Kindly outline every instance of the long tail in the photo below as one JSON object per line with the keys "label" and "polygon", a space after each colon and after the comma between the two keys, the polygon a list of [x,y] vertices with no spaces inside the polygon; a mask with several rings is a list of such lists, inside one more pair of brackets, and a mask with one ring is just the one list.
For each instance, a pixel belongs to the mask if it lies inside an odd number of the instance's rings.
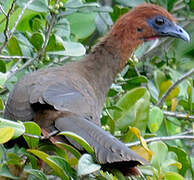
{"label": "long tail", "polygon": [[[59,118],[55,121],[55,126],[58,130],[63,131],[69,131],[73,132],[77,134],[83,138],[91,145],[95,152],[96,158],[99,163],[105,165],[105,167],[108,167],[112,165],[117,168],[121,165],[127,166],[134,167],[139,164],[141,165],[143,164],[147,164],[148,162],[133,151],[129,149],[126,145],[121,142],[109,133],[108,133],[98,126],[90,121],[78,115],[74,114],[71,114],[67,116],[63,116]],[[72,140],[71,143],[73,144]]]}

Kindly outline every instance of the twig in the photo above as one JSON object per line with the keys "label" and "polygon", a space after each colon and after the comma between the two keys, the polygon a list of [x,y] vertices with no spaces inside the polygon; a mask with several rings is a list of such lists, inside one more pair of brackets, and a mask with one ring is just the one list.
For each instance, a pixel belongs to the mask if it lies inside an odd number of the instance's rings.
{"label": "twig", "polygon": [[188,130],[177,135],[184,135],[193,133],[194,135],[194,133],[193,129],[188,129]]}
{"label": "twig", "polygon": [[[56,14],[52,14],[52,17],[50,23],[46,32],[45,39],[45,40],[40,51],[39,52],[36,56],[37,57],[31,58],[29,57],[25,58],[29,60],[28,61],[22,65],[19,69],[15,69],[12,74],[9,75],[9,78],[13,76],[15,73],[24,69],[29,66],[32,62],[42,57],[45,51],[45,49],[47,45],[49,40],[50,34],[54,25],[54,22],[56,18]],[[29,4],[29,2],[31,3],[35,0],[32,0],[27,3]],[[19,56],[14,56],[17,58],[19,58]]]}
{"label": "twig", "polygon": [[176,6],[177,6],[181,4],[182,2],[183,4],[183,0],[179,0],[173,4]]}
{"label": "twig", "polygon": [[22,60],[23,59],[19,59],[10,70],[6,72],[7,78],[8,80],[14,73],[15,75],[15,71],[16,73],[18,69],[18,66],[17,68],[18,64],[20,64]]}
{"label": "twig", "polygon": [[6,45],[10,38],[9,35],[10,37],[9,32],[9,24],[10,16],[14,8],[16,1],[17,0],[13,0],[12,5],[11,3],[11,7],[8,12],[6,18],[6,22],[4,32],[5,39],[1,47],[0,48],[0,54],[2,50]]}
{"label": "twig", "polygon": [[184,114],[183,114],[179,112],[164,111],[163,111],[163,113],[165,116],[169,116],[183,119],[187,119],[194,120],[194,115]]}
{"label": "twig", "polygon": [[32,57],[22,56],[10,56],[0,55],[0,59],[30,59]]}
{"label": "twig", "polygon": [[172,10],[172,12],[180,11],[182,9],[186,7],[185,4],[181,4],[177,6],[175,6]]}
{"label": "twig", "polygon": [[45,51],[45,49],[48,43],[51,32],[54,25],[55,20],[56,18],[56,14],[52,14],[51,20],[49,26],[48,24],[48,28],[46,32],[45,39],[45,40],[39,53],[39,54],[40,59],[43,55]]}
{"label": "twig", "polygon": [[44,140],[48,139],[53,136],[57,135],[59,132],[60,131],[56,130],[52,132],[47,136],[40,136],[27,133],[22,134],[25,136],[27,136],[32,138],[41,139],[39,140]]}
{"label": "twig", "polygon": [[[156,137],[145,139],[145,140],[147,143],[152,142],[163,141],[167,141],[181,139],[189,139],[194,140],[194,136],[190,135],[175,135],[173,136],[168,136],[160,137]],[[126,146],[130,147],[140,145],[140,141],[138,141],[131,143],[127,143]]]}
{"label": "twig", "polygon": [[17,26],[25,11],[34,0],[29,0],[24,6],[16,21],[15,22],[15,23],[10,32],[10,36],[9,34],[10,38],[9,36],[10,39],[13,34]]}
{"label": "twig", "polygon": [[17,26],[25,11],[34,0],[30,0],[26,3],[18,17],[10,32],[9,31],[9,21],[10,15],[14,7],[16,0],[14,0],[11,6],[11,7],[8,12],[6,18],[7,19],[5,29],[4,31],[5,39],[1,47],[0,48],[0,54],[2,50],[5,47],[9,40],[12,36]]}
{"label": "twig", "polygon": [[166,93],[163,94],[161,98],[156,105],[159,106],[161,106],[163,103],[165,99],[176,86],[184,80],[189,77],[193,74],[194,74],[194,68],[190,70],[190,71],[186,73],[173,84],[172,84],[166,92]]}
{"label": "twig", "polygon": [[[37,59],[38,59],[38,56],[34,57],[36,58],[31,58],[26,62],[18,69],[16,69],[18,70],[14,72],[15,75],[16,72],[21,71],[25,68],[29,66],[31,63]],[[12,77],[13,75],[14,74],[11,75]]]}
{"label": "twig", "polygon": [[2,6],[0,4],[0,9],[2,13],[3,13],[6,17],[7,15]]}

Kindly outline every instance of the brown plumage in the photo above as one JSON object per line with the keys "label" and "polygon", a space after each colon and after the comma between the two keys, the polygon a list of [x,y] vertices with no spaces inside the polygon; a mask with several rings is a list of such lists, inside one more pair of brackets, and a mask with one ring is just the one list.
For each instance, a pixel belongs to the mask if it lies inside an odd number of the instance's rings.
{"label": "brown plumage", "polygon": [[[81,136],[94,148],[97,161],[102,164],[105,169],[113,166],[120,169],[126,175],[136,175],[138,171],[134,168],[138,165],[146,163],[146,161],[128,148],[121,142],[111,135],[100,128],[100,115],[102,110],[106,95],[117,73],[121,71],[133,50],[145,40],[163,36],[173,36],[181,38],[185,40],[189,40],[188,34],[180,27],[175,24],[175,20],[166,10],[158,6],[149,4],[144,4],[135,8],[119,18],[119,19],[106,36],[102,38],[88,55],[82,60],[78,62],[71,62],[59,67],[50,68],[30,73],[22,78],[15,86],[8,99],[4,114],[4,117],[9,119],[27,121],[35,120],[47,133],[53,130],[66,131],[71,131],[76,133]],[[82,149],[79,145],[70,139],[68,141],[81,151]]]}

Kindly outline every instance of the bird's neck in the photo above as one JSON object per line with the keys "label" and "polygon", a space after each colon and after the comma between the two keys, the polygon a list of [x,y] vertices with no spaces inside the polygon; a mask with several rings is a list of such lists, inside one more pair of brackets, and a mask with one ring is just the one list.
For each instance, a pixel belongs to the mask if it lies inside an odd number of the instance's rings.
{"label": "bird's neck", "polygon": [[95,92],[97,93],[97,97],[101,99],[104,103],[104,99],[107,94],[107,93],[117,74],[122,70],[126,63],[126,62],[131,54],[132,54],[133,50],[137,47],[138,43],[134,42],[132,37],[131,39],[128,37],[124,37],[122,33],[118,34],[114,34],[111,30],[106,36],[102,38],[100,42],[96,45],[92,51],[88,54],[83,62],[84,65],[86,70],[86,77],[94,89],[95,87]]}

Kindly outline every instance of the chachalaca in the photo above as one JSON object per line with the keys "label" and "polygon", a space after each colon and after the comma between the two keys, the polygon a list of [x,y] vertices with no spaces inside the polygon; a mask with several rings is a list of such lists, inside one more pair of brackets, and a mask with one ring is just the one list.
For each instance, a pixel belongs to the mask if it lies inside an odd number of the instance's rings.
{"label": "chachalaca", "polygon": [[[15,86],[10,94],[5,108],[4,117],[13,120],[29,121],[33,120],[39,124],[42,129],[48,133],[54,130],[65,131],[71,131],[83,137],[93,148],[98,162],[109,167],[112,165],[118,168],[126,175],[133,174],[137,174],[136,166],[146,163],[146,161],[110,134],[101,129],[100,124],[100,116],[107,93],[116,76],[123,68],[126,62],[136,47],[145,41],[157,38],[169,36],[176,37],[189,41],[189,35],[185,30],[176,24],[174,19],[171,14],[161,7],[149,4],[143,4],[131,10],[119,18],[111,29],[81,61],[68,63],[63,66],[44,69],[25,75]],[[83,149],[79,145],[70,139],[67,140],[79,150]]]}

